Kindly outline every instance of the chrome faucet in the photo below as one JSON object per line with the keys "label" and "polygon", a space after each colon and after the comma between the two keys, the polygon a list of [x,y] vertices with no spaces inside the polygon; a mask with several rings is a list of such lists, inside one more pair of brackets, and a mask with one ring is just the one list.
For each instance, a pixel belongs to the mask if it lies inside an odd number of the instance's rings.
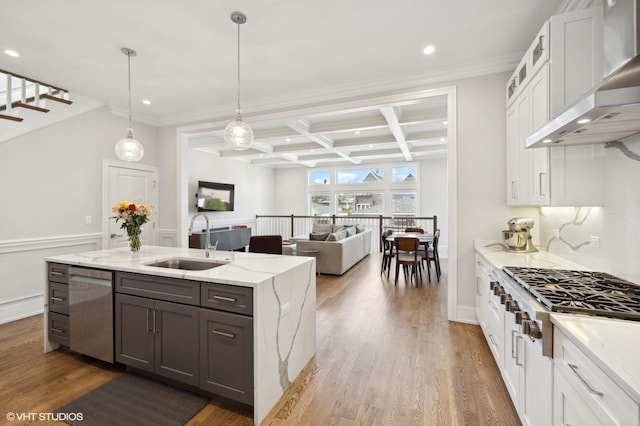
{"label": "chrome faucet", "polygon": [[[193,235],[193,228],[196,217],[202,215],[205,219],[206,225],[205,248],[205,257],[208,258],[210,257],[210,250],[211,246],[210,241],[210,227],[209,220],[207,215],[203,213],[195,213],[191,219],[189,230],[189,235]],[[217,247],[217,242],[216,245]]]}

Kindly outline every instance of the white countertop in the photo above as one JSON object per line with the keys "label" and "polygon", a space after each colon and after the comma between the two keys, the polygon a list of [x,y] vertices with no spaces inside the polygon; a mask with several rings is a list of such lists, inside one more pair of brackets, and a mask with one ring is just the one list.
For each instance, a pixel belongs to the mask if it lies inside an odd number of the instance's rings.
{"label": "white countertop", "polygon": [[475,249],[495,268],[500,270],[505,266],[531,267],[555,269],[590,270],[588,268],[542,250],[530,253],[520,253],[508,251],[500,242],[495,241],[475,240]]}
{"label": "white countertop", "polygon": [[[205,258],[205,250],[183,248],[152,246],[144,245],[138,254],[132,254],[127,247],[86,252],[48,257],[47,261],[108,270],[129,272],[209,282],[225,283],[249,287],[253,287],[270,279],[274,276],[306,263],[316,261],[312,258],[299,256],[290,256],[224,251],[211,251],[209,259]],[[182,258],[223,262],[228,264],[207,270],[193,271],[147,266],[147,264],[171,258]]]}
{"label": "white countertop", "polygon": [[625,391],[636,403],[640,404],[640,362],[637,355],[640,350],[640,322],[571,314],[552,314],[551,318],[553,323],[595,363]]}

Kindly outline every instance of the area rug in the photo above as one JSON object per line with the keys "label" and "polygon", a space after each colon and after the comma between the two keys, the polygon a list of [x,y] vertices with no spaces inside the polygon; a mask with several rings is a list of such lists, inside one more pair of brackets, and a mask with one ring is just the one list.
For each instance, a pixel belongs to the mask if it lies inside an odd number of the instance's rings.
{"label": "area rug", "polygon": [[118,425],[160,426],[183,425],[196,414],[209,402],[208,398],[196,395],[132,374],[127,373],[121,375],[58,409],[55,413],[63,413],[60,419],[71,425],[111,426]]}

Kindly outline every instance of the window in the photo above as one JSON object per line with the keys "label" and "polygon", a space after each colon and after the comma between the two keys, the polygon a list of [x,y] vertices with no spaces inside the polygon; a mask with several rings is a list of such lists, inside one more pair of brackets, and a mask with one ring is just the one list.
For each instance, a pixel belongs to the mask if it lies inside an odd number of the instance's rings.
{"label": "window", "polygon": [[336,184],[351,184],[374,183],[383,182],[384,176],[384,170],[377,168],[375,169],[358,169],[338,170],[336,173]]}
{"label": "window", "polygon": [[326,185],[330,184],[330,172],[328,171],[313,171],[309,173],[309,184],[312,185]]}
{"label": "window", "polygon": [[414,192],[405,192],[401,193],[391,193],[392,204],[391,208],[392,212],[392,215],[415,216],[417,213],[417,194]]}
{"label": "window", "polygon": [[392,182],[396,183],[401,182],[416,182],[417,172],[415,166],[407,166],[403,167],[392,167]]}
{"label": "window", "polygon": [[340,193],[336,195],[336,205],[337,215],[379,215],[384,213],[384,192],[358,192],[356,193]]}
{"label": "window", "polygon": [[330,201],[331,197],[330,193],[326,192],[327,193],[316,193],[310,194],[310,206],[309,211],[311,216],[327,216],[331,214],[331,210]]}

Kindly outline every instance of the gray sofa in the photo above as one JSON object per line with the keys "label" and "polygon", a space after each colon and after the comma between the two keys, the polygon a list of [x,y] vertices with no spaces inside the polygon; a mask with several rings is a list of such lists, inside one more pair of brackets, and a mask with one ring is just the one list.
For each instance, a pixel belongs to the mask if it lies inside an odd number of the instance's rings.
{"label": "gray sofa", "polygon": [[[316,256],[317,262],[317,271],[322,274],[342,275],[371,252],[371,239],[372,231],[366,229],[354,226],[355,234],[339,237],[343,232],[343,225],[322,225],[314,224],[312,235],[306,236],[295,237],[296,250],[300,256],[300,251],[311,249],[319,250]],[[319,234],[330,234],[338,235],[338,241],[318,240],[313,240],[309,237],[323,237]],[[334,232],[325,232],[329,229]]]}

